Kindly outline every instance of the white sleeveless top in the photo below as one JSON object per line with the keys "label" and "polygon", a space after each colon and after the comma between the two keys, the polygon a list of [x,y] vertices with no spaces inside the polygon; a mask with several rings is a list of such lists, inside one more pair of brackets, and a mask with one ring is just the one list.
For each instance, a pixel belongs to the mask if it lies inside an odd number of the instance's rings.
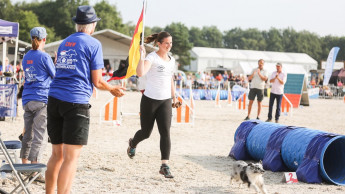
{"label": "white sleeveless top", "polygon": [[165,61],[157,55],[158,54],[154,51],[147,55],[148,56],[144,59],[151,62],[151,67],[147,73],[146,76],[146,85],[144,95],[152,99],[161,100],[163,100],[171,98],[171,82],[174,70],[175,60],[174,58],[170,56],[170,61]]}

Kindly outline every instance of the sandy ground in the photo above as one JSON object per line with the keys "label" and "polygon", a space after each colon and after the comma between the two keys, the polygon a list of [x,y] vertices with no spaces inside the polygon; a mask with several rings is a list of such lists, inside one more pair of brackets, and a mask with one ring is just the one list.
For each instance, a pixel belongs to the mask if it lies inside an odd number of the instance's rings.
{"label": "sandy ground", "polygon": [[[100,92],[98,99],[91,99],[92,106],[91,111],[92,118],[90,127],[89,144],[83,148],[71,193],[208,193],[255,193],[254,189],[240,188],[238,183],[229,184],[229,176],[230,168],[234,160],[228,157],[229,152],[234,142],[234,133],[245,117],[247,111],[235,110],[235,106],[229,107],[222,101],[222,108],[216,108],[213,101],[196,101],[195,125],[173,125],[171,129],[172,148],[170,162],[171,171],[175,177],[174,179],[166,179],[158,173],[160,165],[159,134],[156,125],[150,138],[140,143],[137,148],[137,153],[134,159],[129,159],[126,153],[128,141],[140,127],[138,112],[141,94],[137,92],[128,92],[123,99],[123,113],[136,113],[132,115],[125,115],[121,126],[114,126],[109,123],[99,124],[100,107],[112,96],[105,92]],[[280,123],[286,125],[300,126],[337,133],[344,134],[345,104],[342,100],[326,99],[310,100],[310,106],[306,106],[293,110],[293,116],[281,116]],[[327,183],[317,184],[311,184],[299,183],[291,185],[282,182],[283,173],[273,173],[267,170],[264,175],[267,191],[273,193],[345,193],[345,187],[333,185]],[[13,122],[7,118],[5,122],[1,122],[2,138],[6,140],[17,139],[23,127],[22,108],[19,101],[18,116]],[[45,193],[44,184],[33,184],[30,189],[35,193]],[[52,145],[48,144],[41,162],[46,163],[50,155]],[[0,185],[3,189],[8,190],[13,187],[13,181],[6,181],[4,185]],[[263,108],[260,120],[266,120],[268,108]],[[255,118],[257,109],[255,104],[251,117]],[[263,104],[268,106],[268,98],[265,98]]]}

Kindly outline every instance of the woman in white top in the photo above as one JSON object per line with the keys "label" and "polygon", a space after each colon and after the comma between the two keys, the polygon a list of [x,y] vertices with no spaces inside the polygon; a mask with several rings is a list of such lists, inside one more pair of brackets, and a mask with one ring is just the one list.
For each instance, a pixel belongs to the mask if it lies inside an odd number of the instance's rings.
{"label": "woman in white top", "polygon": [[171,173],[167,164],[170,156],[171,145],[170,136],[170,131],[172,112],[172,99],[173,101],[173,107],[177,104],[175,96],[175,90],[173,82],[173,75],[175,60],[173,57],[168,55],[168,53],[171,49],[172,45],[172,36],[167,32],[159,32],[161,33],[151,35],[145,38],[145,43],[155,42],[153,43],[158,46],[160,50],[152,52],[145,58],[146,52],[145,47],[141,45],[141,57],[136,70],[138,77],[146,76],[146,83],[145,90],[142,97],[140,107],[140,115],[141,129],[137,131],[133,138],[129,138],[129,146],[127,150],[127,154],[132,159],[135,155],[135,151],[137,144],[150,137],[154,125],[154,121],[156,121],[160,135],[160,142],[161,158],[162,164],[159,173],[165,176],[165,178],[173,178]]}

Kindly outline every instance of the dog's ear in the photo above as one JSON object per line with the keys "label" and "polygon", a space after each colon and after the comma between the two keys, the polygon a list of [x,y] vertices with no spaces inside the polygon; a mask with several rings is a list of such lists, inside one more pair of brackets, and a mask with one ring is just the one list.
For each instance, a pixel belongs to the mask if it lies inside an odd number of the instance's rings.
{"label": "dog's ear", "polygon": [[262,164],[262,160],[260,160],[259,163]]}

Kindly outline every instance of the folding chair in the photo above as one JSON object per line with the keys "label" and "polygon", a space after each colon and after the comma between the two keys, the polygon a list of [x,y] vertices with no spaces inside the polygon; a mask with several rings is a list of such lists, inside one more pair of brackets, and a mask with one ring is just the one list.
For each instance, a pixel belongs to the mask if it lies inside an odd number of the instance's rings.
{"label": "folding chair", "polygon": [[[20,187],[22,188],[18,193],[22,191],[27,194],[30,194],[30,191],[28,189],[29,185],[39,176],[44,173],[46,169],[46,165],[42,164],[14,164],[4,143],[1,138],[1,131],[0,134],[0,148],[5,157],[6,160],[8,164],[1,166],[0,171],[1,172],[9,173],[13,173],[19,183],[10,193],[15,193]],[[0,193],[6,193],[4,194],[8,193],[0,189]]]}
{"label": "folding chair", "polygon": [[[4,141],[5,147],[6,145],[7,150],[9,153],[9,154],[13,156],[12,159],[14,159],[15,163],[21,163],[21,160],[19,154],[20,156],[20,151],[22,146],[21,141],[15,140],[11,140],[13,141]],[[0,152],[0,159],[1,161],[5,159],[3,156],[4,156],[2,152]]]}

